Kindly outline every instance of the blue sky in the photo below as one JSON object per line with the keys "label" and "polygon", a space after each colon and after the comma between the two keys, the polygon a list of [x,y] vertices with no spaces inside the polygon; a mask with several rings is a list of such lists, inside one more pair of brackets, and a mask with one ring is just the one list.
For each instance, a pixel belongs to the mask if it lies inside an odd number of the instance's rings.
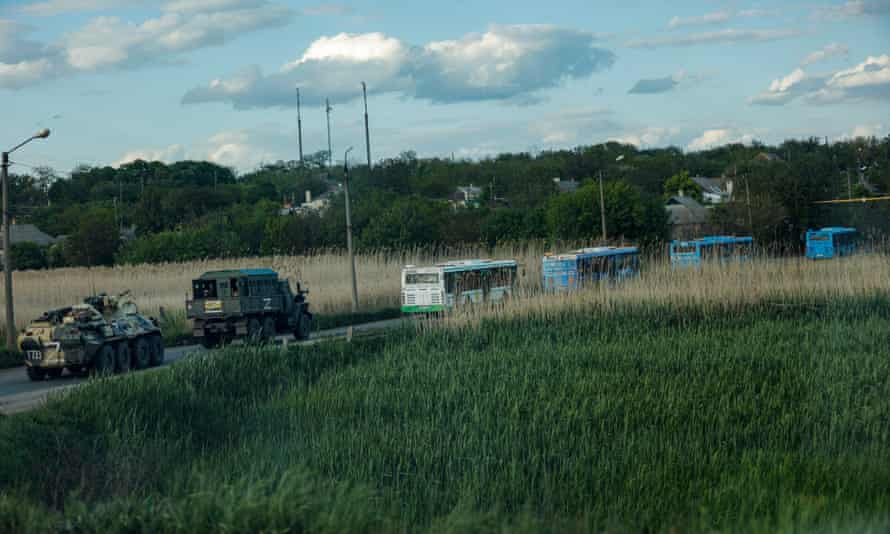
{"label": "blue sky", "polygon": [[890,0],[856,0],[784,2],[730,1],[621,2],[557,1],[550,3],[491,0],[436,2],[393,0],[328,3],[275,0],[0,0],[0,101],[3,105],[3,144],[12,145],[42,126],[54,130],[50,139],[29,145],[12,159],[27,165],[47,165],[65,173],[77,164],[108,165],[139,158],[164,160],[206,159],[244,171],[277,159],[296,159],[296,86],[303,94],[304,153],[326,148],[324,98],[332,100],[332,131],[335,159],[351,144],[363,156],[361,81],[368,82],[374,160],[412,149],[422,156],[482,157],[504,151],[534,151],[619,140],[643,147],[674,145],[694,151],[731,142],[779,142],[788,138],[890,135]]}

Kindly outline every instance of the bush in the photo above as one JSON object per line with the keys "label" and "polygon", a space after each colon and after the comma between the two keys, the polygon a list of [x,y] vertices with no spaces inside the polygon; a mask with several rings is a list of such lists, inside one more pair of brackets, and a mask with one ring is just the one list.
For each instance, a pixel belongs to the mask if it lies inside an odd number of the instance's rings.
{"label": "bush", "polygon": [[46,249],[35,243],[29,242],[16,243],[11,246],[11,257],[14,270],[36,270],[48,268]]}

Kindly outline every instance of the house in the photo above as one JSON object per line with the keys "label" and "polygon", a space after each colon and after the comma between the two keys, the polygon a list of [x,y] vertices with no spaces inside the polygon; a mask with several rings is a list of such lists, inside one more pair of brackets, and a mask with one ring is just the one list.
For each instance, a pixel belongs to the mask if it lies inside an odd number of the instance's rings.
{"label": "house", "polygon": [[481,203],[482,188],[476,187],[471,184],[468,186],[463,186],[457,187],[454,193],[448,198],[454,207],[473,208],[479,207]]}
{"label": "house", "polygon": [[580,183],[574,179],[564,180],[558,177],[552,179],[556,185],[559,193],[571,193],[576,191],[580,187]]}
{"label": "house", "polygon": [[[35,226],[31,224],[16,224],[14,221],[10,226],[10,240],[13,245],[27,242],[34,243],[40,246],[48,246],[57,242],[57,239],[41,231]],[[0,250],[2,250],[4,243],[0,242]]]}
{"label": "house", "polygon": [[718,204],[731,201],[733,193],[733,180],[724,177],[718,178],[710,178],[697,176],[690,179],[701,188],[703,201],[708,204]]}
{"label": "house", "polygon": [[677,195],[670,197],[667,201],[665,207],[668,213],[672,239],[690,239],[710,232],[710,226],[709,222],[710,210],[692,197],[685,196],[682,191]]}

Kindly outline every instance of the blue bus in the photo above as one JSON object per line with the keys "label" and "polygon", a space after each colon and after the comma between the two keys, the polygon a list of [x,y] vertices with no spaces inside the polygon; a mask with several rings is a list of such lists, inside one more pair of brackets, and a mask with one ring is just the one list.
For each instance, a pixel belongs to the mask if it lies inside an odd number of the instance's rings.
{"label": "blue bus", "polygon": [[809,230],[806,234],[806,257],[813,259],[828,259],[836,257],[847,256],[855,253],[858,243],[858,234],[856,228],[838,227],[827,227],[819,230]]}
{"label": "blue bus", "polygon": [[676,240],[672,241],[670,247],[670,257],[672,267],[701,266],[702,260],[717,259],[723,262],[728,260],[741,261],[749,259],[752,253],[753,245],[753,237],[719,236],[708,236],[686,241]]}
{"label": "blue bus", "polygon": [[587,283],[596,282],[603,280],[620,280],[639,273],[639,252],[637,247],[598,247],[581,249],[558,255],[547,254],[543,259],[543,285],[545,290],[557,291],[577,289]]}

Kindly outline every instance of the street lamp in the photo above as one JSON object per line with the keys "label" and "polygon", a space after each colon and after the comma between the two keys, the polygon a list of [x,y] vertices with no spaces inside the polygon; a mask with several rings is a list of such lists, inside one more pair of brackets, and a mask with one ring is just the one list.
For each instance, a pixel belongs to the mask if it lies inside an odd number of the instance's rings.
{"label": "street lamp", "polygon": [[13,292],[13,285],[10,230],[9,219],[9,194],[8,179],[9,155],[33,140],[47,138],[50,134],[50,129],[44,129],[9,150],[2,152],[2,171],[0,171],[0,179],[2,179],[2,197],[3,255],[3,264],[5,283],[6,329],[7,350],[15,352],[15,335],[16,331],[14,319]]}

